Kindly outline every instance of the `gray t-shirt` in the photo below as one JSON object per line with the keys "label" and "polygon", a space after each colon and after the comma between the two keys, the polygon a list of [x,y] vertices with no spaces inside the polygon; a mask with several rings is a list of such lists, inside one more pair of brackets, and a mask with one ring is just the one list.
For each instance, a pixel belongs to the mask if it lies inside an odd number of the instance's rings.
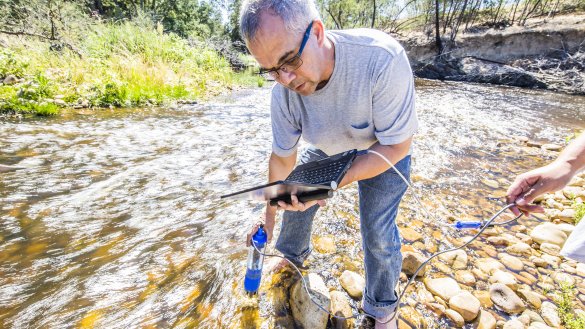
{"label": "gray t-shirt", "polygon": [[383,145],[392,145],[401,143],[413,135],[418,129],[418,122],[414,106],[415,94],[413,76],[405,51],[399,43],[387,34],[380,31],[368,29],[353,29],[355,30],[328,31],[327,36],[333,42],[335,49],[335,66],[331,77],[325,87],[308,96],[301,96],[277,83],[272,89],[271,112],[273,139],[273,152],[277,155],[283,157],[293,154],[297,147],[301,135],[304,140],[331,155],[350,149],[367,149],[378,140]]}

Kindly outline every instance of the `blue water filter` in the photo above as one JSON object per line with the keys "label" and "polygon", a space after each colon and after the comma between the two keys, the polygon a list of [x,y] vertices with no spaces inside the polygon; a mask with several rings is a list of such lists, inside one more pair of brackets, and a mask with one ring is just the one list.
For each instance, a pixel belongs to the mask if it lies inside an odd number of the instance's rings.
{"label": "blue water filter", "polygon": [[263,256],[267,240],[267,236],[262,224],[253,236],[251,242],[252,244],[249,248],[246,273],[244,283],[245,291],[249,294],[257,294],[260,285],[262,273],[262,269],[264,256]]}

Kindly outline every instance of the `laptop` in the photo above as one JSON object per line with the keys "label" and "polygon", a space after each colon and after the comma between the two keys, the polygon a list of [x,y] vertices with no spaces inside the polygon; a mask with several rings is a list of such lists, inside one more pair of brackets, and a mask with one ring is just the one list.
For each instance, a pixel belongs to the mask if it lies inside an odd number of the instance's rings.
{"label": "laptop", "polygon": [[279,201],[283,201],[287,203],[291,203],[291,195],[293,194],[297,196],[300,202],[323,199],[331,197],[341,181],[357,155],[358,151],[354,149],[345,152],[297,166],[285,180],[277,181],[267,184],[254,187],[233,193],[221,196],[222,199],[231,198],[242,200],[267,201],[270,200],[270,204],[274,206]]}

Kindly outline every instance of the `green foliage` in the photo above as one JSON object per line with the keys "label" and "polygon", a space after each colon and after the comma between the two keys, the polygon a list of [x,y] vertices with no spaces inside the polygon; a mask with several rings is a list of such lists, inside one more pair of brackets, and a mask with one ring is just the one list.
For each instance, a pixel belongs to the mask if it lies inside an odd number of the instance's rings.
{"label": "green foliage", "polygon": [[567,329],[585,329],[585,317],[581,316],[577,317],[574,312],[574,304],[575,294],[574,287],[567,283],[562,282],[560,285],[560,289],[556,295],[555,301],[558,307],[559,316],[561,320]]}
{"label": "green foliage", "polygon": [[235,74],[225,59],[199,42],[192,43],[172,33],[163,33],[160,25],[156,26],[147,20],[141,19],[135,22],[107,23],[95,23],[83,39],[76,41],[83,58],[65,49],[59,52],[51,51],[46,43],[30,39],[23,43],[21,38],[7,39],[9,48],[0,48],[1,69],[20,78],[26,82],[0,88],[0,112],[15,112],[47,114],[55,113],[58,107],[52,103],[55,96],[60,95],[60,99],[71,105],[84,100],[92,106],[106,107],[111,106],[118,107],[139,106],[147,104],[161,104],[180,99],[192,100],[216,93],[233,84],[258,85],[257,77],[249,73]]}
{"label": "green foliage", "polygon": [[574,203],[575,215],[574,214],[575,224],[578,224],[581,219],[585,216],[585,204],[583,203]]}

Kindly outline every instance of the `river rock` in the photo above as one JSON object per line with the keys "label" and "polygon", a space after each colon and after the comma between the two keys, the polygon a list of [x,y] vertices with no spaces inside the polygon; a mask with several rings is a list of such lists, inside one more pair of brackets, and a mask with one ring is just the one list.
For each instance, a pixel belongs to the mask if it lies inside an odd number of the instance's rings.
{"label": "river rock", "polygon": [[544,242],[540,246],[540,250],[550,255],[557,256],[559,255],[561,249],[558,245]]}
{"label": "river rock", "polygon": [[[305,290],[302,283],[302,280],[298,280],[291,289],[291,307],[293,316],[296,321],[305,328],[316,328],[314,329],[326,328],[329,316],[328,314],[324,312],[311,301],[310,297]],[[330,309],[331,301],[330,293],[325,284],[320,276],[314,273],[309,273],[305,278],[307,285],[307,287],[313,296],[313,299],[326,309]]]}
{"label": "river rock", "polygon": [[425,278],[424,283],[428,290],[435,295],[446,301],[447,301],[452,297],[458,294],[461,290],[458,284],[454,279],[450,278],[439,278],[433,279],[429,278]]}
{"label": "river rock", "polygon": [[500,283],[504,284],[513,290],[517,290],[518,286],[518,283],[515,277],[510,273],[501,270],[497,270],[492,273],[492,275],[489,279],[490,284],[491,283]]}
{"label": "river rock", "polygon": [[515,319],[507,321],[504,325],[503,328],[504,329],[525,329],[525,325],[520,321],[516,319]]}
{"label": "river rock", "polygon": [[539,314],[534,311],[527,309],[522,314],[522,316],[528,317],[530,323],[539,322],[545,324],[544,320]]}
{"label": "river rock", "polygon": [[490,308],[493,306],[493,302],[491,300],[490,296],[489,291],[481,290],[475,290],[474,292],[473,290],[473,295],[479,300],[482,307],[486,308]]}
{"label": "river rock", "polygon": [[469,286],[473,286],[476,282],[475,276],[474,276],[472,272],[465,270],[459,270],[455,272],[455,277],[456,281],[462,284]]}
{"label": "river rock", "polygon": [[573,209],[565,209],[558,213],[558,214],[556,218],[566,223],[572,224],[575,223],[575,210]]}
{"label": "river rock", "polygon": [[[419,253],[415,252],[404,252],[403,254],[402,271],[409,276],[412,276],[421,264],[426,260],[424,256]],[[423,276],[426,272],[426,265],[418,272],[417,276]]]}
{"label": "river rock", "polygon": [[412,243],[417,241],[422,240],[423,236],[419,233],[413,229],[408,227],[403,227],[405,228],[400,228],[400,232],[402,237],[404,240]]}
{"label": "river rock", "polygon": [[507,268],[508,268],[514,271],[521,271],[524,267],[522,260],[514,256],[509,255],[504,253],[501,253],[497,255],[503,265],[504,264]]}
{"label": "river rock", "polygon": [[494,180],[485,178],[487,179],[482,179],[481,182],[489,187],[491,187],[493,189],[498,189],[500,186],[498,182]]}
{"label": "river rock", "polygon": [[456,250],[454,251],[445,253],[438,256],[441,260],[452,266],[453,269],[463,269],[467,268],[468,258],[467,254],[462,250]]}
{"label": "river rock", "polygon": [[506,268],[504,265],[498,261],[492,258],[480,258],[475,262],[475,266],[483,272],[489,274],[493,272],[498,269],[502,270]]}
{"label": "river rock", "polygon": [[457,312],[451,309],[447,309],[445,312],[445,315],[454,323],[455,327],[462,328],[465,324],[464,318]]}
{"label": "river rock", "polygon": [[465,321],[471,321],[475,319],[478,315],[480,310],[480,301],[468,291],[462,291],[449,299],[449,307],[454,310],[458,312],[462,316]]}
{"label": "river rock", "polygon": [[427,326],[425,318],[415,309],[411,306],[403,306],[400,310],[400,318],[406,322],[412,327],[417,328],[426,328]]}
{"label": "river rock", "polygon": [[539,322],[534,322],[533,324],[532,322],[528,328],[529,329],[556,329],[554,328],[549,326],[543,323]]}
{"label": "river rock", "polygon": [[528,257],[532,255],[532,248],[527,244],[522,242],[518,242],[506,248],[506,252],[513,255],[518,256]]}
{"label": "river rock", "polygon": [[351,297],[357,299],[361,299],[363,295],[363,291],[365,287],[365,279],[357,273],[349,270],[345,270],[342,274],[339,279],[341,285],[348,293]]}
{"label": "river rock", "polygon": [[446,307],[438,303],[431,302],[427,302],[423,304],[430,310],[437,314],[439,317],[446,313]]}
{"label": "river rock", "polygon": [[573,231],[575,227],[574,225],[567,223],[559,223],[561,224],[557,224],[557,228],[564,232],[568,237]]}
{"label": "river rock", "polygon": [[561,260],[559,257],[550,255],[548,254],[542,254],[541,257],[542,259],[554,268],[557,268],[560,264]]}
{"label": "river rock", "polygon": [[582,276],[580,277],[585,277],[585,264],[582,263],[578,263],[576,266],[576,271],[577,275]]}
{"label": "river rock", "polygon": [[534,263],[536,266],[541,267],[547,267],[549,264],[544,259],[540,257],[532,256],[531,258],[530,256],[530,261]]}
{"label": "river rock", "polygon": [[314,239],[314,247],[317,252],[324,254],[328,254],[335,253],[337,250],[335,243],[335,242],[332,236],[319,236]]}
{"label": "river rock", "polygon": [[535,293],[528,289],[519,289],[517,292],[520,297],[522,297],[522,298],[536,309],[540,309],[541,305],[542,305],[542,301],[538,294]]}
{"label": "river rock", "polygon": [[514,242],[509,240],[511,239],[501,236],[490,236],[492,237],[488,237],[487,240],[490,244],[497,246],[507,246],[513,243]]}
{"label": "river rock", "polygon": [[495,329],[496,327],[496,320],[494,316],[489,312],[484,310],[481,310],[477,320],[477,329]]}
{"label": "river rock", "polygon": [[552,303],[548,301],[544,301],[546,302],[543,302],[540,311],[540,313],[546,324],[555,328],[559,327],[561,323],[561,322],[560,318],[558,314],[558,310],[557,306]]}
{"label": "river rock", "polygon": [[[340,291],[330,291],[331,301],[331,311],[332,315],[346,317],[352,316],[352,309],[344,293]],[[348,320],[338,319],[332,317],[333,328],[340,329],[353,328],[353,319]]]}
{"label": "river rock", "polygon": [[558,151],[562,150],[563,147],[559,145],[555,144],[545,144],[541,146],[541,149],[552,151]]}
{"label": "river rock", "polygon": [[4,78],[3,83],[6,85],[11,85],[15,84],[19,81],[17,77],[14,75],[10,74]]}
{"label": "river rock", "polygon": [[552,275],[554,282],[555,282],[560,285],[564,283],[564,284],[573,285],[575,284],[575,280],[573,276],[569,274],[561,272],[556,272]]}
{"label": "river rock", "polygon": [[562,247],[567,238],[567,236],[562,230],[558,229],[556,225],[551,223],[545,223],[539,225],[534,228],[530,234],[531,238],[536,242],[540,244],[545,243],[550,243],[558,245],[560,247]]}
{"label": "river rock", "polygon": [[500,283],[496,283],[490,286],[490,296],[493,303],[502,309],[509,314],[515,314],[520,313],[526,309],[526,306],[522,300],[516,295],[512,289],[505,285]]}

